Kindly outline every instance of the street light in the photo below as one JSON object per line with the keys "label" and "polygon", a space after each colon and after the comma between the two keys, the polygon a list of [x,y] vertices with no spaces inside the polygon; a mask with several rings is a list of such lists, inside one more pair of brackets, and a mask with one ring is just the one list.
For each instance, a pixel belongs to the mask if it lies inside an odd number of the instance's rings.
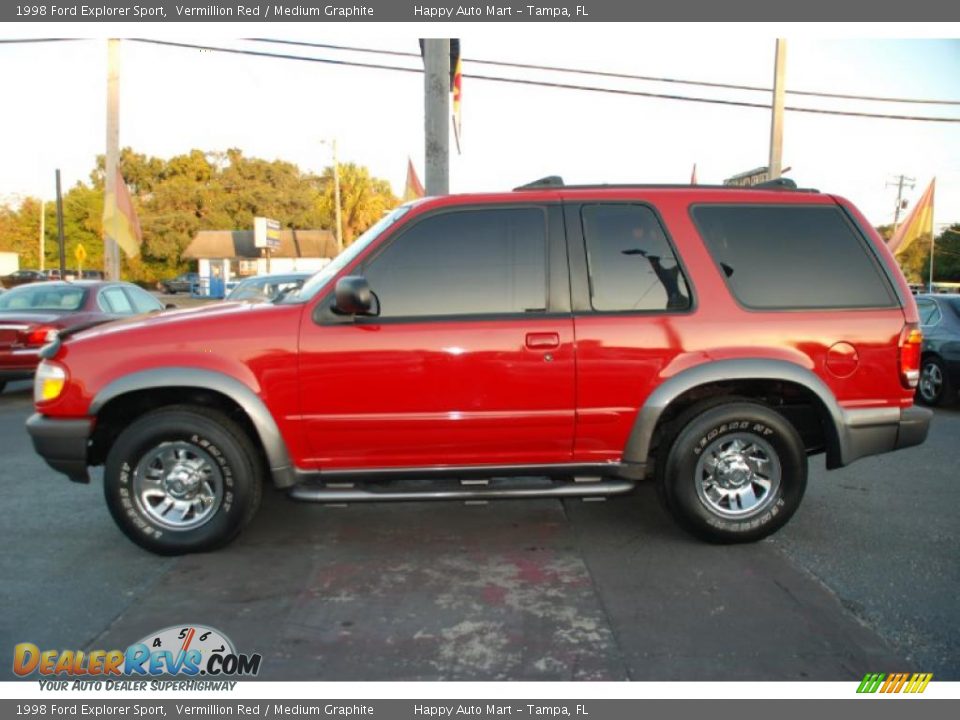
{"label": "street light", "polygon": [[320,139],[321,144],[329,144],[332,149],[334,177],[335,207],[336,231],[336,238],[338,253],[342,252],[343,248],[341,206],[341,200],[337,151],[337,142],[335,138],[330,140]]}

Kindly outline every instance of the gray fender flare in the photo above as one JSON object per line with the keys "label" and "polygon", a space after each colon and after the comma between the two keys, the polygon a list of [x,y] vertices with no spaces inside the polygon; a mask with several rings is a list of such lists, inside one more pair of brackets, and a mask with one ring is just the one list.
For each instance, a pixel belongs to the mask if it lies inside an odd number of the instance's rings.
{"label": "gray fender flare", "polygon": [[646,466],[648,460],[653,433],[662,414],[671,403],[683,394],[697,387],[721,381],[738,380],[772,380],[790,382],[804,387],[816,395],[830,415],[839,445],[841,464],[848,457],[847,421],[846,414],[827,385],[811,371],[797,364],[785,360],[756,358],[745,358],[707,362],[682,371],[666,380],[652,392],[639,411],[628,439],[623,458],[624,463]]}
{"label": "gray fender flare", "polygon": [[258,434],[267,458],[273,481],[279,487],[289,487],[297,482],[287,448],[281,433],[271,413],[258,395],[245,384],[233,377],[219,372],[189,367],[166,367],[137,372],[118,378],[98,392],[90,405],[89,414],[94,416],[110,401],[125,394],[142,390],[167,387],[193,387],[212,390],[228,397],[240,405],[251,421]]}

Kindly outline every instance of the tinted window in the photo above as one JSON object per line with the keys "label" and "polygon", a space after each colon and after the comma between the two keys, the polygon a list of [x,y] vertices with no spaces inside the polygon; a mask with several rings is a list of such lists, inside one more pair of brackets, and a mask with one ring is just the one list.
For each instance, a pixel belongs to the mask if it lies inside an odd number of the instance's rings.
{"label": "tinted window", "polygon": [[939,311],[935,302],[931,300],[917,299],[917,306],[921,325],[932,325],[937,323],[941,318]]}
{"label": "tinted window", "polygon": [[132,303],[135,313],[144,313],[163,309],[163,305],[155,298],[147,292],[135,286],[130,286],[125,288],[128,297]]}
{"label": "tinted window", "polygon": [[101,291],[98,301],[102,309],[106,312],[116,314],[133,314],[134,312],[132,305],[120,287],[111,287]]}
{"label": "tinted window", "polygon": [[753,308],[812,308],[891,307],[895,299],[876,262],[840,211],[836,208],[803,206],[789,207],[724,205],[695,207],[693,214],[708,248],[723,272],[733,293],[743,305]]}
{"label": "tinted window", "polygon": [[381,317],[394,317],[542,312],[546,310],[546,236],[544,211],[534,208],[518,208],[453,212],[427,218],[401,234],[370,262],[364,273],[380,301]]}
{"label": "tinted window", "polygon": [[600,311],[663,310],[684,310],[690,308],[690,294],[676,257],[656,216],[649,208],[637,205],[595,205],[583,207],[582,215],[590,278],[591,303],[593,308]]}

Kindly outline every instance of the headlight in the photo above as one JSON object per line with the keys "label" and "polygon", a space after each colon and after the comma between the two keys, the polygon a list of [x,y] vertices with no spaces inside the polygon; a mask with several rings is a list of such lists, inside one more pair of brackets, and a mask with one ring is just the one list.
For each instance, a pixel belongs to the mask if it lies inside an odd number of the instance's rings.
{"label": "headlight", "polygon": [[42,361],[38,367],[36,372],[34,386],[34,402],[38,403],[55,399],[60,396],[66,381],[66,370],[60,366],[47,361]]}

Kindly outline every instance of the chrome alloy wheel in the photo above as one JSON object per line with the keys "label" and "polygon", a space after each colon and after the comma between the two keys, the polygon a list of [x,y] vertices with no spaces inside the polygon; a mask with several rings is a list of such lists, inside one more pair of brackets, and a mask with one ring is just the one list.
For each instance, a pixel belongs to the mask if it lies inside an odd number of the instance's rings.
{"label": "chrome alloy wheel", "polygon": [[782,474],[779,458],[769,443],[757,436],[749,433],[735,433],[718,438],[708,445],[701,454],[695,470],[695,481],[697,493],[702,503],[714,514],[729,519],[738,519],[761,512],[773,502],[779,488]]}
{"label": "chrome alloy wheel", "polygon": [[199,527],[211,519],[223,500],[224,488],[223,475],[216,461],[203,449],[191,443],[178,441],[161,443],[143,456],[135,469],[133,479],[133,496],[140,510],[151,520],[159,525],[173,530],[184,531]]}
{"label": "chrome alloy wheel", "polygon": [[933,362],[928,362],[923,367],[919,382],[919,389],[922,397],[926,402],[931,403],[936,402],[942,392],[943,382],[943,375],[940,366]]}

